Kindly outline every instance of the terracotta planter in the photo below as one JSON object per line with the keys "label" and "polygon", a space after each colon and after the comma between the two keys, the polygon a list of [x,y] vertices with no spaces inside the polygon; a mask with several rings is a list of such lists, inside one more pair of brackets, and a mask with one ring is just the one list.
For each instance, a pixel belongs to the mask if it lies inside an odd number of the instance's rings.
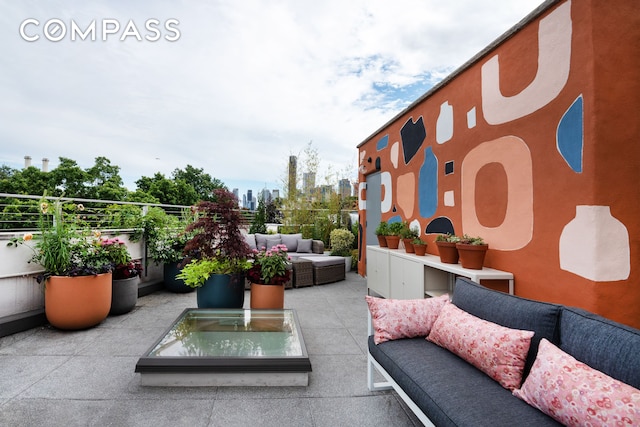
{"label": "terracotta planter", "polygon": [[47,279],[45,286],[45,312],[47,319],[52,326],[61,329],[74,330],[90,328],[102,322],[108,315],[111,307],[112,287],[112,273],[106,273],[93,276],[78,276],[74,277],[60,276],[53,276]]}
{"label": "terracotta planter", "polygon": [[456,247],[456,243],[450,242],[436,241],[436,243],[440,257],[441,262],[450,264],[454,264],[458,263],[459,257],[458,251]]}
{"label": "terracotta planter", "polygon": [[284,294],[285,290],[283,285],[270,285],[251,283],[250,306],[253,309],[284,309]]}
{"label": "terracotta planter", "polygon": [[406,253],[414,253],[414,245],[412,244],[412,240],[414,239],[403,239],[403,241]]}
{"label": "terracotta planter", "polygon": [[245,275],[242,273],[238,274],[212,274],[203,286],[197,288],[197,302],[198,308],[242,308],[244,304],[244,293]]}
{"label": "terracotta planter", "polygon": [[113,279],[112,284],[112,291],[111,306],[109,314],[114,315],[118,315],[127,313],[134,309],[138,299],[138,286],[140,282],[140,277],[138,276],[122,279]]}
{"label": "terracotta planter", "polygon": [[414,250],[416,255],[420,256],[424,256],[426,253],[427,244],[420,244],[418,245],[413,245]]}
{"label": "terracotta planter", "polygon": [[478,269],[478,270],[483,268],[484,260],[486,253],[488,249],[488,245],[474,245],[464,244],[458,243],[456,246],[459,254],[460,262],[463,268],[474,269]]}
{"label": "terracotta planter", "polygon": [[386,236],[386,240],[388,248],[391,249],[398,249],[400,240],[400,237],[398,236]]}
{"label": "terracotta planter", "polygon": [[378,242],[380,247],[387,247],[387,245],[386,236],[381,235],[377,235]]}

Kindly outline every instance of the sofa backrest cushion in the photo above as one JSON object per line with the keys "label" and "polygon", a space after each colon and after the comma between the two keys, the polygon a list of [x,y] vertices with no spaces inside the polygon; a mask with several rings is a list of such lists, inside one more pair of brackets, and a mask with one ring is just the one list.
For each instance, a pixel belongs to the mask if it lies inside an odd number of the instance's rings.
{"label": "sofa backrest cushion", "polygon": [[561,349],[587,365],[636,388],[640,389],[640,330],[632,328],[580,309],[571,307],[564,307],[561,315],[559,340]]}
{"label": "sofa backrest cushion", "polygon": [[253,234],[243,234],[244,237],[247,244],[252,250],[257,249],[255,235]]}
{"label": "sofa backrest cushion", "polygon": [[269,234],[255,233],[255,234],[257,249],[260,250],[264,247],[268,249],[272,247],[267,245],[267,239],[278,239],[280,238],[280,234]]}
{"label": "sofa backrest cushion", "polygon": [[452,301],[459,308],[477,317],[509,328],[533,331],[534,335],[531,342],[525,365],[524,376],[526,377],[536,357],[540,340],[545,338],[552,342],[557,342],[557,331],[561,309],[559,305],[530,300],[489,289],[465,278],[458,277],[453,294]]}
{"label": "sofa backrest cushion", "polygon": [[287,251],[290,252],[297,252],[298,240],[303,238],[301,233],[296,233],[298,234],[283,234],[281,235],[282,243],[283,244],[287,247]]}

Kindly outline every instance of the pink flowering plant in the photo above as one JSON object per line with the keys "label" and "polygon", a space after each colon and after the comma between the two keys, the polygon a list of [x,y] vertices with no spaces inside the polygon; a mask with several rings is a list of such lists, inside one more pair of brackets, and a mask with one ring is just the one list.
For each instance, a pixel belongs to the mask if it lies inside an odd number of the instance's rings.
{"label": "pink flowering plant", "polygon": [[287,268],[290,260],[290,258],[287,253],[287,245],[279,244],[269,249],[263,248],[261,251],[253,250],[253,264],[247,273],[247,277],[252,283],[272,285],[284,285],[290,278],[291,270]]}
{"label": "pink flowering plant", "polygon": [[113,279],[119,280],[139,276],[142,271],[142,266],[140,260],[132,260],[126,245],[124,241],[116,237],[114,238],[102,238],[100,244],[107,255],[109,260],[113,266]]}

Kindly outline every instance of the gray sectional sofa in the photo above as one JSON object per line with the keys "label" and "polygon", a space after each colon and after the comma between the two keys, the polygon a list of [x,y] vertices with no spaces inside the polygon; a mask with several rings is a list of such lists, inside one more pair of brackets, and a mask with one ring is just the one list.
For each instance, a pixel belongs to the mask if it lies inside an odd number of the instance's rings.
{"label": "gray sectional sofa", "polygon": [[294,258],[302,256],[308,256],[314,254],[324,254],[324,244],[321,240],[303,239],[302,234],[266,234],[256,233],[254,234],[244,234],[245,240],[250,248],[259,250],[265,247],[269,249],[276,244],[283,244],[287,246],[289,257]]}
{"label": "gray sectional sofa", "polygon": [[[371,391],[394,388],[425,425],[448,426],[527,426],[560,425],[555,420],[516,397],[491,378],[461,358],[422,337],[400,339],[374,344],[373,336],[369,336],[368,384]],[[457,307],[479,318],[510,328],[534,331],[524,370],[523,382],[527,376],[536,357],[540,339],[545,338],[579,361],[635,388],[640,388],[640,331],[620,324],[580,309],[529,300],[488,289],[464,278],[457,278],[451,302]],[[375,369],[385,377],[385,382],[374,382]]]}

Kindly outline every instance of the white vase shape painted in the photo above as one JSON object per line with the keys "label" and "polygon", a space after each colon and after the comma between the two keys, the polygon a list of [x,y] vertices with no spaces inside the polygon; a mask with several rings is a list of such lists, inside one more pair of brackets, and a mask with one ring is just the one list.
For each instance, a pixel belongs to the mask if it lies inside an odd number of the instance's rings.
{"label": "white vase shape painted", "polygon": [[611,215],[610,206],[599,206],[581,205],[576,207],[576,217],[566,225],[561,233],[559,246],[560,264],[561,269],[571,272],[587,279],[599,282],[624,280],[628,279],[630,272],[630,252],[628,231],[623,223]]}

